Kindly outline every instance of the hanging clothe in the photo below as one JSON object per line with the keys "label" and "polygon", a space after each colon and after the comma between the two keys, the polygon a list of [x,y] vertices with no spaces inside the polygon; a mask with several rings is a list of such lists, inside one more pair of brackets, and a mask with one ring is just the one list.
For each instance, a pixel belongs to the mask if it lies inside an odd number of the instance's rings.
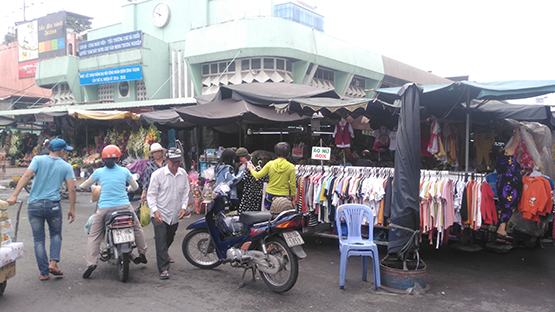
{"label": "hanging clothe", "polygon": [[350,148],[352,139],[354,138],[354,132],[352,126],[346,120],[342,119],[335,127],[334,131],[333,136],[335,140],[335,144],[337,148]]}

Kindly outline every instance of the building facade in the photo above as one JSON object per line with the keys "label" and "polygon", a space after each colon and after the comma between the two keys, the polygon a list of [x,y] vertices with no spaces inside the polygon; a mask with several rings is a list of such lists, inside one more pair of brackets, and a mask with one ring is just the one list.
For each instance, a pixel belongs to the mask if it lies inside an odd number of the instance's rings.
{"label": "building facade", "polygon": [[393,86],[409,81],[424,83],[441,83],[447,80],[371,52],[355,48],[355,46],[327,35],[324,31],[325,20],[313,7],[298,1],[248,0],[148,0],[128,3],[122,6],[122,22],[89,31],[78,44],[77,53],[43,60],[37,65],[36,80],[39,86],[52,89],[53,98],[69,99],[55,102],[61,104],[69,102],[80,103],[135,101],[155,99],[192,97],[216,92],[221,85],[246,83],[279,82],[307,84],[324,88],[334,87],[340,94],[350,97],[364,97],[380,86]]}

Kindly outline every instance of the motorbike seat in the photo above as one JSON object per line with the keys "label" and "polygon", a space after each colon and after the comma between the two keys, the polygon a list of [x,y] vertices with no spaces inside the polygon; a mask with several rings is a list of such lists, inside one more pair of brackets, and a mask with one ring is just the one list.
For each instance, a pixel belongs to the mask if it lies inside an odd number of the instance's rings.
{"label": "motorbike seat", "polygon": [[239,220],[240,222],[247,225],[251,225],[262,222],[268,221],[270,220],[272,216],[270,212],[244,212],[240,214]]}
{"label": "motorbike seat", "polygon": [[129,216],[132,218],[133,218],[133,214],[132,212],[127,210],[122,210],[124,211],[117,211],[113,212],[105,217],[105,225],[108,225],[113,223],[115,219],[115,218],[123,216]]}

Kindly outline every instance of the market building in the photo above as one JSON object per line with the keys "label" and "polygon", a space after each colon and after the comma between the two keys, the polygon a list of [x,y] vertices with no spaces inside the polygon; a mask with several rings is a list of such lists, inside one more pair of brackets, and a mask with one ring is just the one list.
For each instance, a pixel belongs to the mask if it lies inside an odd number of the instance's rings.
{"label": "market building", "polygon": [[75,104],[135,101],[170,98],[190,98],[216,92],[219,86],[258,82],[291,82],[325,88],[333,87],[339,94],[349,97],[364,97],[377,87],[396,86],[408,81],[423,83],[444,83],[448,80],[380,55],[359,49],[352,45],[327,35],[324,31],[324,18],[311,7],[301,2],[249,1],[153,1],[131,2],[122,6],[122,22],[88,31],[76,47],[76,52],[39,62],[36,79],[38,85],[52,90],[54,104]]}

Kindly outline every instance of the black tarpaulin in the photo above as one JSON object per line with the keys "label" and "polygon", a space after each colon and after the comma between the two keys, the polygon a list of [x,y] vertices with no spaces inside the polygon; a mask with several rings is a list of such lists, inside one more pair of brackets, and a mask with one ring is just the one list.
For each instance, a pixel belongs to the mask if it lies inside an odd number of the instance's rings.
{"label": "black tarpaulin", "polygon": [[224,99],[226,100],[216,101],[205,104],[175,109],[184,121],[194,124],[209,126],[217,126],[235,122],[256,123],[264,124],[268,122],[289,123],[299,122],[307,120],[307,117],[301,116],[297,114],[279,113],[273,108],[262,107],[250,104],[243,100],[238,101],[230,99]]}
{"label": "black tarpaulin", "polygon": [[404,250],[413,233],[402,229],[396,228],[395,225],[413,230],[417,230],[419,226],[419,213],[420,201],[419,194],[420,172],[421,161],[420,156],[420,97],[423,91],[415,84],[406,84],[399,92],[401,99],[401,109],[398,123],[397,140],[397,144],[395,158],[395,168],[393,184],[393,198],[391,212],[391,225],[389,235],[388,254],[398,254]]}
{"label": "black tarpaulin", "polygon": [[292,99],[299,98],[310,98],[314,97],[327,98],[333,98],[337,99],[342,98],[332,89],[328,89],[320,88],[308,85],[289,83],[252,83],[245,84],[221,86],[217,96],[214,98],[224,100],[224,99],[243,100],[253,105],[267,106],[273,104],[280,104],[289,103]]}
{"label": "black tarpaulin", "polygon": [[154,123],[165,126],[180,128],[184,128],[193,127],[194,125],[190,123],[184,122],[183,120],[175,110],[176,109],[167,109],[165,110],[161,110],[143,113],[141,115],[141,119],[149,123]]}

